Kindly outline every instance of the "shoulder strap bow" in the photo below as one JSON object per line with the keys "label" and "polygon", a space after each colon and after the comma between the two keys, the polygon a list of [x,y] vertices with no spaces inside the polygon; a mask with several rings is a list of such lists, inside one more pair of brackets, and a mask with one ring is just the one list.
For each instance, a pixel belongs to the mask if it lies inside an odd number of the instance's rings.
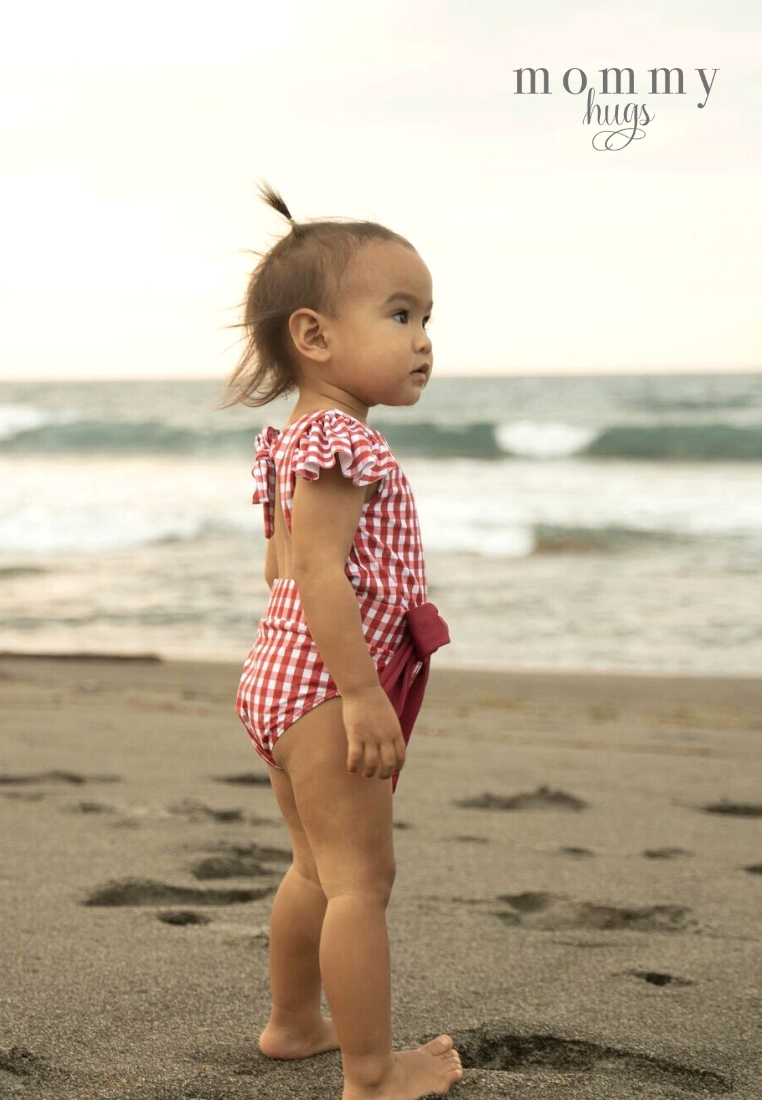
{"label": "shoulder strap bow", "polygon": [[267,539],[271,538],[274,532],[274,514],[276,479],[276,471],[274,461],[271,454],[271,449],[280,434],[277,429],[268,425],[255,439],[255,454],[254,465],[251,471],[255,481],[255,486],[252,498],[252,503],[261,503],[264,507],[264,532]]}

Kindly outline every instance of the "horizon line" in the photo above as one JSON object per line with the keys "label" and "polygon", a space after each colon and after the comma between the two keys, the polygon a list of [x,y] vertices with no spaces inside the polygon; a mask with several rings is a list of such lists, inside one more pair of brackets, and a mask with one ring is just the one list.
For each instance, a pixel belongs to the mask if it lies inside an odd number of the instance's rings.
{"label": "horizon line", "polygon": [[[722,366],[687,366],[639,368],[604,368],[600,369],[530,368],[520,371],[476,373],[457,373],[449,372],[433,375],[443,379],[487,379],[529,377],[642,376],[667,376],[681,374],[753,374],[762,373],[762,366],[748,366],[727,364]],[[37,384],[63,382],[216,382],[222,385],[227,381],[227,376],[207,375],[113,375],[109,376],[95,375],[0,376],[0,384]]]}

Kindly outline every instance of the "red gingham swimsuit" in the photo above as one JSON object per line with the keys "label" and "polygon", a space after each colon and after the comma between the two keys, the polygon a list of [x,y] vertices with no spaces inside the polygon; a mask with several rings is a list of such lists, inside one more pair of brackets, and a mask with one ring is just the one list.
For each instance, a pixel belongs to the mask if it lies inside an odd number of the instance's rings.
{"label": "red gingham swimsuit", "polygon": [[[381,480],[373,499],[365,502],[345,570],[358,600],[365,640],[377,672],[390,662],[406,634],[405,617],[408,608],[427,602],[425,563],[416,508],[411,488],[382,433],[337,408],[305,414],[281,432],[269,425],[256,437],[253,502],[263,504],[265,538],[273,536],[276,477],[286,526],[290,532],[295,476],[316,481],[322,468],[332,468],[338,453],[342,473],[360,487]],[[277,577],[272,586],[269,601],[241,674],[235,709],[260,756],[272,767],[279,768],[271,753],[276,740],[302,715],[340,693],[323,662],[307,626],[295,580]],[[423,663],[417,660],[412,671],[416,674]]]}

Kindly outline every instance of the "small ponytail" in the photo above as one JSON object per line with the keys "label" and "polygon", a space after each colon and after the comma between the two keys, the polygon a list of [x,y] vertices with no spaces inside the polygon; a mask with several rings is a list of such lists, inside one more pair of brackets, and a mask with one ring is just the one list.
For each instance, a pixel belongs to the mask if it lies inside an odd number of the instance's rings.
{"label": "small ponytail", "polygon": [[292,226],[293,231],[297,233],[298,225],[293,218],[285,202],[280,194],[269,184],[263,180],[259,185],[259,190],[260,196],[264,201],[278,212],[288,219]]}

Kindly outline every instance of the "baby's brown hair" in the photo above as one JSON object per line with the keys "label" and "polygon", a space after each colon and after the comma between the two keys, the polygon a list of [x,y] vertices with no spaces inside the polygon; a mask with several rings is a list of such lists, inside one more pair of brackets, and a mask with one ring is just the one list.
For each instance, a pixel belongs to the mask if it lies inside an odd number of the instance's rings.
{"label": "baby's brown hair", "polygon": [[414,248],[404,237],[375,222],[328,219],[315,219],[305,223],[294,222],[282,196],[264,181],[259,187],[260,197],[292,223],[291,231],[265,253],[253,253],[262,259],[249,278],[243,309],[243,322],[229,327],[245,329],[246,344],[237,364],[227,383],[219,409],[239,404],[260,407],[296,389],[295,361],[288,326],[289,317],[298,308],[309,308],[335,318],[344,286],[344,276],[352,256],[367,243],[374,241],[390,241]]}

